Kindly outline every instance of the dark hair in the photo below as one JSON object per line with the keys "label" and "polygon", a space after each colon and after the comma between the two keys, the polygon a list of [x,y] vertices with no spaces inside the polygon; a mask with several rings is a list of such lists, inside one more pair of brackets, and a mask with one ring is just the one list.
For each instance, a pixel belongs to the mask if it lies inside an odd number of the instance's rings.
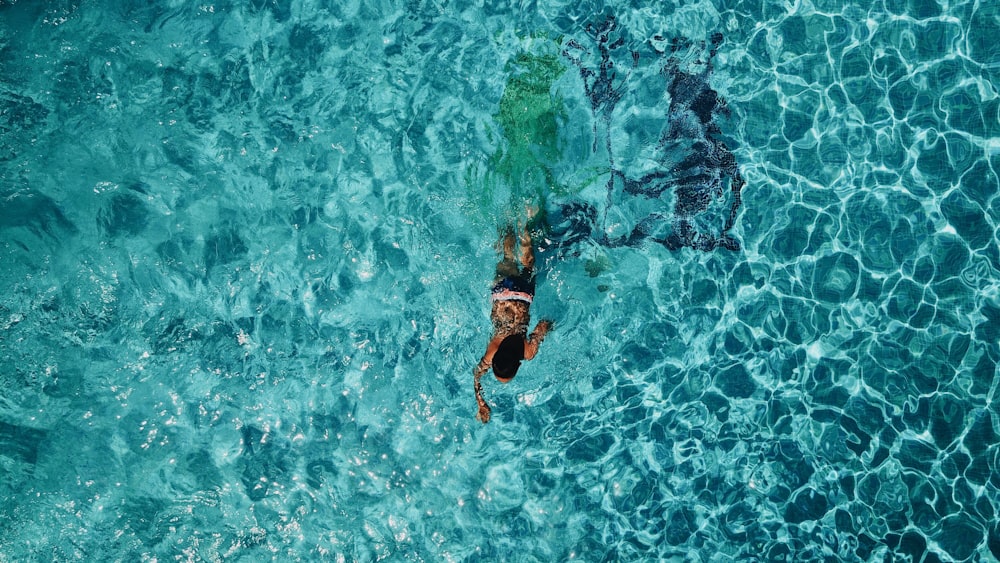
{"label": "dark hair", "polygon": [[524,339],[522,335],[509,335],[502,341],[494,355],[492,365],[494,373],[497,378],[507,380],[511,379],[515,376],[524,357]]}

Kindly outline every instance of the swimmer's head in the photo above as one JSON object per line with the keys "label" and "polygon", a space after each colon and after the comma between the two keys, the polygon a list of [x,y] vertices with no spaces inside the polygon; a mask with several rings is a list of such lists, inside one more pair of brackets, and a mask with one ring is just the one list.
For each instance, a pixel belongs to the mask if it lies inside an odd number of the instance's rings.
{"label": "swimmer's head", "polygon": [[522,335],[510,335],[502,341],[494,355],[492,363],[493,371],[496,378],[503,383],[507,383],[513,379],[517,372],[524,357],[524,348],[525,342]]}

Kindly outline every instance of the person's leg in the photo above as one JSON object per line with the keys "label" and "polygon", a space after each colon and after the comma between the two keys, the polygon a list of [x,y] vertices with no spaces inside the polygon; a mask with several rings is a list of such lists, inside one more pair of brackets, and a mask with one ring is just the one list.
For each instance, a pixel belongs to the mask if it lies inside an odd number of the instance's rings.
{"label": "person's leg", "polygon": [[514,261],[514,249],[515,241],[514,230],[509,227],[505,231],[503,237],[503,249],[504,259],[510,261]]}
{"label": "person's leg", "polygon": [[515,239],[513,229],[508,227],[501,232],[501,237],[498,243],[498,250],[502,250],[503,256],[502,260],[496,264],[496,276],[498,281],[506,277],[514,276],[518,274],[518,267],[514,255],[514,251]]}
{"label": "person's leg", "polygon": [[526,223],[520,238],[521,252],[521,262],[525,270],[533,273],[535,260],[533,253],[531,236]]}

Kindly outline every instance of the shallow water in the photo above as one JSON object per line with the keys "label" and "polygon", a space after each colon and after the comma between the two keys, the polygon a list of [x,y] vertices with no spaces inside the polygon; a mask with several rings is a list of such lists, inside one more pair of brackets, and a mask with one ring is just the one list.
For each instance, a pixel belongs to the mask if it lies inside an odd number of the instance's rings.
{"label": "shallow water", "polygon": [[[772,2],[468,4],[251,0],[243,3],[0,0],[0,340],[0,560],[217,560],[474,561],[987,560],[1000,558],[996,384],[1000,334],[1000,197],[999,9],[989,2]],[[471,373],[489,338],[489,290],[497,232],[529,202],[542,206],[544,217],[534,225],[541,276],[532,315],[555,320],[555,329],[511,385],[484,380],[494,421],[476,422]]]}

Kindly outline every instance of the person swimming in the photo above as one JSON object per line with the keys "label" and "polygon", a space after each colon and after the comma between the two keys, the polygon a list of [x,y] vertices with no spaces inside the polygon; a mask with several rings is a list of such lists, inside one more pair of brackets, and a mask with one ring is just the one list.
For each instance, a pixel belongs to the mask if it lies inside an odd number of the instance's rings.
{"label": "person swimming", "polygon": [[527,332],[530,322],[530,306],[534,298],[535,286],[534,257],[530,233],[526,225],[520,237],[520,269],[514,256],[515,236],[513,227],[506,228],[498,242],[498,251],[502,248],[503,258],[497,265],[494,283],[491,291],[493,335],[482,358],[473,371],[475,393],[478,406],[477,419],[484,423],[490,422],[491,410],[482,395],[481,377],[492,367],[495,377],[502,383],[509,383],[516,374],[522,361],[531,360],[536,356],[539,346],[553,326],[550,320],[541,320],[529,336]]}

